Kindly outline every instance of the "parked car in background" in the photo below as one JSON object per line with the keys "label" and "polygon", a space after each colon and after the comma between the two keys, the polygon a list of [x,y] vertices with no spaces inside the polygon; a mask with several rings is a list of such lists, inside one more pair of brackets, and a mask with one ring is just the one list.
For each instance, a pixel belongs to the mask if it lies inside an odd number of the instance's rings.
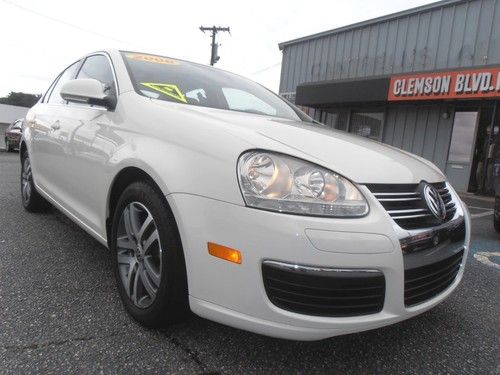
{"label": "parked car in background", "polygon": [[156,327],[183,318],[190,310],[203,317],[238,328],[280,338],[312,340],[376,328],[410,318],[439,304],[453,292],[462,278],[470,241],[470,221],[467,209],[442,172],[429,161],[393,147],[318,124],[294,106],[255,82],[219,69],[167,57],[124,51],[108,50],[88,55],[67,67],[27,115],[20,148],[22,204],[30,212],[43,210],[51,203],[112,251],[118,291],[128,312],[143,325]]}
{"label": "parked car in background", "polygon": [[494,169],[494,184],[495,196],[494,217],[494,226],[497,232],[500,232],[500,132],[496,135],[495,144]]}
{"label": "parked car in background", "polygon": [[18,119],[8,126],[5,132],[5,148],[9,153],[19,148],[19,145],[22,133],[22,129],[23,119]]}

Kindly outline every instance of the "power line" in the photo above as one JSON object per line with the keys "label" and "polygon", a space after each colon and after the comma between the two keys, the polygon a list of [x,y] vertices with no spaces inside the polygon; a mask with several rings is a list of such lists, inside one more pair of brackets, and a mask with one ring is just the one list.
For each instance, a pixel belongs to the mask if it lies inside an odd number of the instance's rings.
{"label": "power line", "polygon": [[252,75],[259,74],[271,69],[280,65],[281,65],[281,61],[270,66],[263,68],[252,73],[249,73]]}
{"label": "power line", "polygon": [[64,25],[70,27],[77,29],[84,32],[89,33],[94,35],[121,43],[130,44],[134,44],[123,40],[106,35],[92,30],[88,29],[82,27],[51,16],[44,14],[32,9],[23,6],[15,3],[8,0],[0,0],[2,2],[22,10],[36,15]]}

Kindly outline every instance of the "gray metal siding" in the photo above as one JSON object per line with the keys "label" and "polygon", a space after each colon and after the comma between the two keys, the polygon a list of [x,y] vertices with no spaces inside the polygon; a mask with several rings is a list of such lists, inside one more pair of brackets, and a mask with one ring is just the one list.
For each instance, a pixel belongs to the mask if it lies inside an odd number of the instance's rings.
{"label": "gray metal siding", "polygon": [[500,63],[500,0],[470,0],[445,4],[392,19],[353,28],[284,46],[280,92],[294,92],[299,83],[327,80],[353,78],[409,72],[479,66]]}
{"label": "gray metal siding", "polygon": [[[446,104],[438,104],[436,105],[391,105],[387,106],[385,112],[382,142],[423,157],[433,162],[444,172],[446,167],[454,115],[454,107]],[[336,115],[322,111],[315,111],[318,113],[317,120],[333,128],[338,128],[345,130],[343,126],[335,123]],[[348,108],[343,108],[342,111],[356,111],[356,109]],[[449,114],[449,118],[442,118],[445,111]],[[381,109],[372,109],[376,111]]]}
{"label": "gray metal siding", "polygon": [[[419,106],[409,105],[407,106],[389,106],[386,112],[384,127],[383,142],[394,146],[423,157],[433,162],[443,171],[445,170],[448,153],[449,144],[451,137],[453,118],[452,108],[445,105]],[[442,115],[446,111],[451,115],[445,120]]]}

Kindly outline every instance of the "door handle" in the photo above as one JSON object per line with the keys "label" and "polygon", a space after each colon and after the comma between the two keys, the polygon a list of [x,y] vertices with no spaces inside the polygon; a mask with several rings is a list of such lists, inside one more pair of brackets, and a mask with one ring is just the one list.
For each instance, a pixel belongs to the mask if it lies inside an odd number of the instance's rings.
{"label": "door handle", "polygon": [[59,121],[56,121],[55,123],[51,125],[51,127],[53,130],[57,130],[60,129],[60,125]]}

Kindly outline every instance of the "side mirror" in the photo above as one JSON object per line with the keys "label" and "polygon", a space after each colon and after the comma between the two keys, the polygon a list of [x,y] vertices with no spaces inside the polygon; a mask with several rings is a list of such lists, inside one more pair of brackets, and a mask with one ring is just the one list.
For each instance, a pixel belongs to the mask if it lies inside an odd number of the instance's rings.
{"label": "side mirror", "polygon": [[93,79],[75,79],[65,82],[63,85],[60,92],[60,96],[65,100],[72,102],[84,103],[94,105],[104,106],[108,109],[113,110],[116,106],[116,97],[113,95],[109,95],[104,92],[103,84],[97,80]]}

